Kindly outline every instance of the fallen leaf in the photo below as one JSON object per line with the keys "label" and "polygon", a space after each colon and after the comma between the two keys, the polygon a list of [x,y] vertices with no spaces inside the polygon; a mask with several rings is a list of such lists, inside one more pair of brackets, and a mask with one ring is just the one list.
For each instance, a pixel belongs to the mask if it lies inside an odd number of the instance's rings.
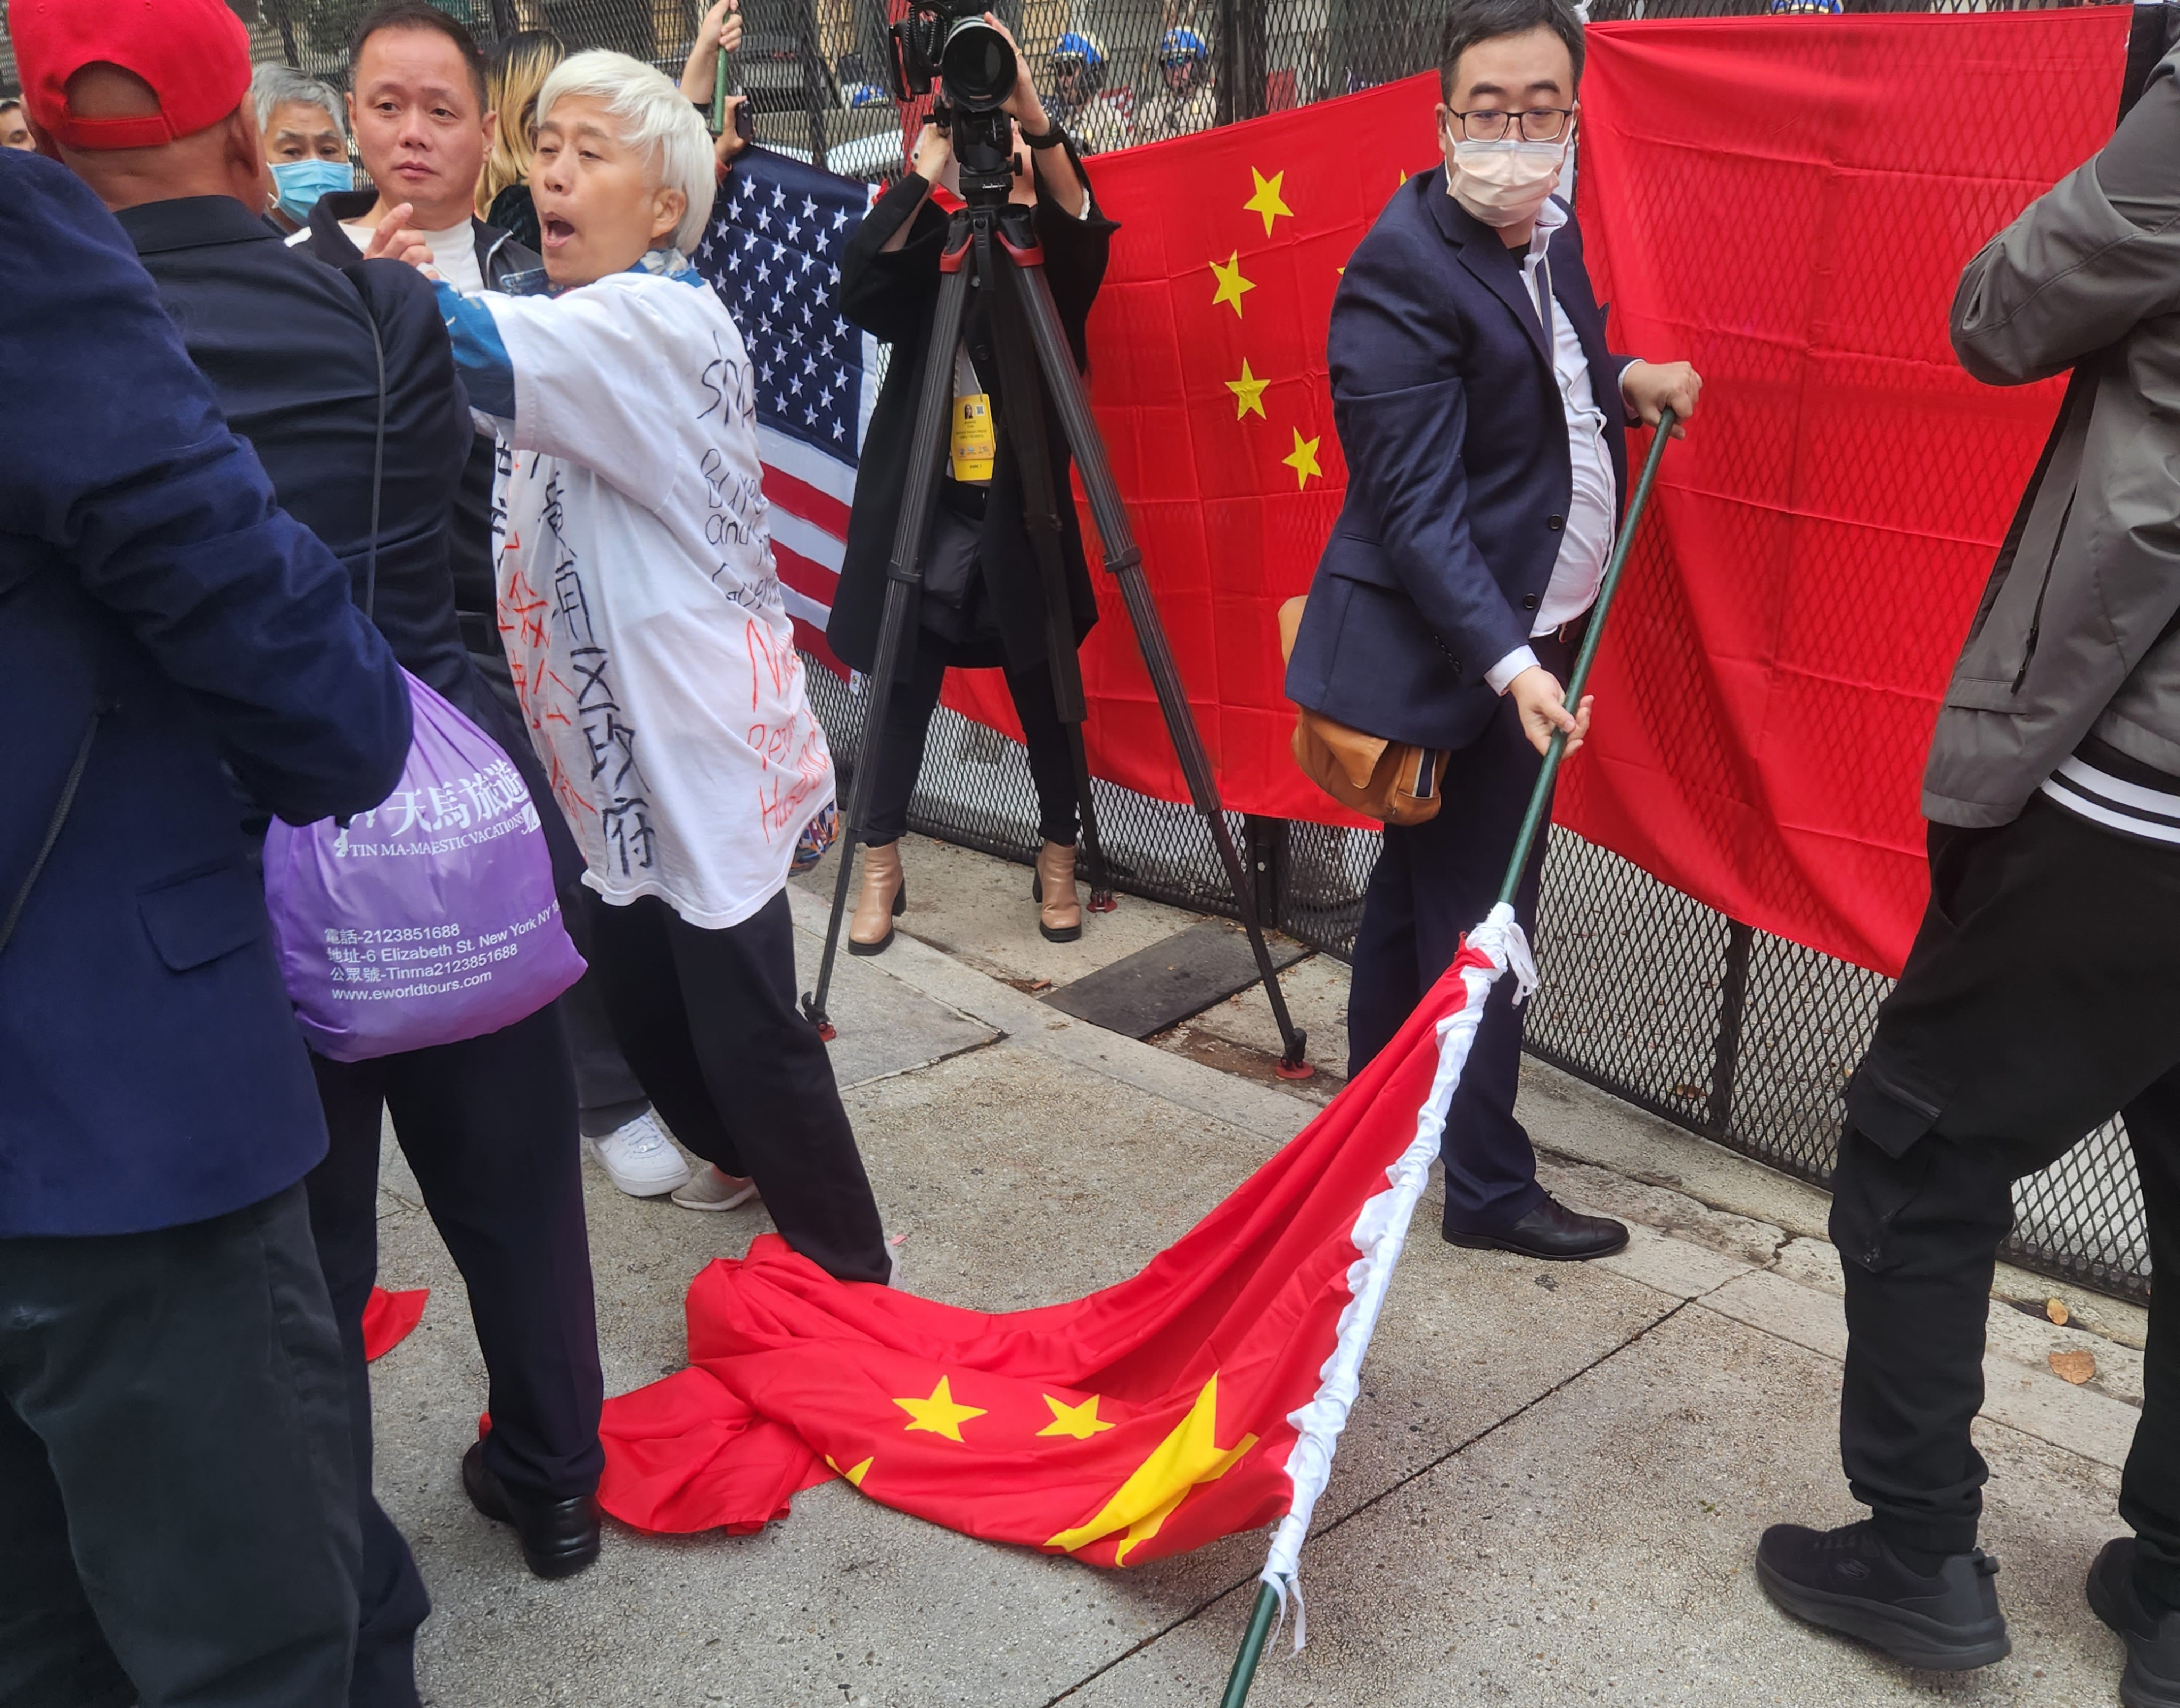
{"label": "fallen leaf", "polygon": [[1671,1095],[1679,1097],[1693,1099],[1707,1095],[1703,1088],[1692,1083],[1684,1082],[1671,1087]]}
{"label": "fallen leaf", "polygon": [[2094,1355],[2086,1350],[2077,1349],[2048,1354],[2047,1363],[2053,1372],[2069,1383],[2078,1386],[2088,1381],[2096,1374],[2097,1368]]}
{"label": "fallen leaf", "polygon": [[2065,1326],[2069,1321],[2070,1313],[2064,1301],[2056,1296],[2047,1299],[2045,1313],[2050,1321],[2059,1326]]}

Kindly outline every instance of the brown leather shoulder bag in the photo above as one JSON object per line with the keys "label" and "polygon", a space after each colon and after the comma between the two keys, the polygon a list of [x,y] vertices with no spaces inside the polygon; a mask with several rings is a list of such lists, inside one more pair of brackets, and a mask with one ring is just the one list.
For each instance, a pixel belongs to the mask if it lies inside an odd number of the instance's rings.
{"label": "brown leather shoulder bag", "polygon": [[[1359,814],[1396,826],[1416,826],[1435,817],[1442,803],[1439,790],[1447,753],[1367,733],[1306,708],[1300,708],[1291,747],[1296,762],[1311,781],[1342,805]],[[1297,596],[1280,606],[1279,623],[1283,659],[1291,657],[1307,599]]]}

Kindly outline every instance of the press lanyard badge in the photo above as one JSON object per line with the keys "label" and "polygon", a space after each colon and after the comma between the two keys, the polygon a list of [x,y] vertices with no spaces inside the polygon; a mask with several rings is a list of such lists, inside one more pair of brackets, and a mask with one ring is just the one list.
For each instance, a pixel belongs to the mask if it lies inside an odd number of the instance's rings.
{"label": "press lanyard badge", "polygon": [[978,377],[965,351],[958,351],[955,366],[955,394],[952,401],[950,458],[952,478],[966,483],[989,482],[993,477],[996,449],[995,435],[988,394],[978,388]]}

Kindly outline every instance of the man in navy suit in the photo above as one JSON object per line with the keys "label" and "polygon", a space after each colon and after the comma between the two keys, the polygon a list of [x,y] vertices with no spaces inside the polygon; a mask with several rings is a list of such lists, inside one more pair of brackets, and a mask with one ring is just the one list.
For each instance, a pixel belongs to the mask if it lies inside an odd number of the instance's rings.
{"label": "man in navy suit", "polygon": [[[279,509],[252,450],[232,434],[114,218],[58,164],[0,151],[0,388],[19,415],[0,469],[0,670],[18,712],[0,791],[0,1701],[100,1708],[135,1702],[335,1708],[346,1702],[357,1608],[358,1525],[340,1343],[313,1244],[302,1178],[328,1149],[315,1083],[277,962],[241,796],[297,824],[370,809],[397,783],[410,739],[409,696],[389,649],[350,601],[347,574],[324,546]],[[171,111],[205,113],[201,87]]]}
{"label": "man in navy suit", "polygon": [[[1626,481],[1625,420],[1693,415],[1701,381],[1687,363],[1654,364],[1608,352],[1572,211],[1551,196],[1575,130],[1583,25],[1561,0],[1467,0],[1450,17],[1442,46],[1439,129],[1446,166],[1406,183],[1350,259],[1334,307],[1328,343],[1336,422],[1351,477],[1345,506],[1319,563],[1289,668],[1286,692],[1296,703],[1374,734],[1450,751],[1440,813],[1426,825],[1387,828],[1355,943],[1349,1011],[1351,1074],[1360,1071],[1390,1039],[1490,907],[1552,732],[1566,730],[1571,755],[1588,733],[1589,702],[1570,712],[1561,688],[1612,543]],[[1623,1226],[1569,1211],[1543,1191],[1528,1135],[1514,1117],[1522,1030],[1508,981],[1493,995],[1446,1124],[1446,1238],[1558,1260],[1602,1256],[1626,1244]],[[1516,900],[1523,927],[1533,930],[1544,843],[1540,838]]]}

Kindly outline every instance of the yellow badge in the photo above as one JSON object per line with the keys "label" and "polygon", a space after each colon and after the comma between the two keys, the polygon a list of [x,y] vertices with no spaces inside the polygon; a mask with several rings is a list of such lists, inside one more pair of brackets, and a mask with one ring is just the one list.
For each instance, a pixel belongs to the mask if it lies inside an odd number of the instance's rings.
{"label": "yellow badge", "polygon": [[965,482],[988,482],[993,477],[996,445],[988,393],[978,393],[956,396],[952,402],[951,454],[954,479]]}

